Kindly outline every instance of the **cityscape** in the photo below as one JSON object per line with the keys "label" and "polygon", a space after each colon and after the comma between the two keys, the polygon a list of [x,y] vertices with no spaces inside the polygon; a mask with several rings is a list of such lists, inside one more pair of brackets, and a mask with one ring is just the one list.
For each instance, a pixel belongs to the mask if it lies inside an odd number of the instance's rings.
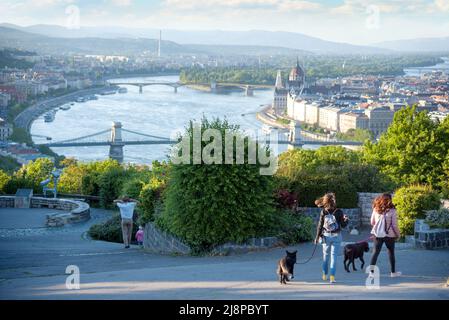
{"label": "cityscape", "polygon": [[[0,239],[0,300],[126,299],[139,300],[317,300],[340,299],[449,300],[449,27],[449,3],[445,1],[325,1],[261,0],[211,1],[203,6],[195,1],[162,0],[148,1],[4,1],[0,21]],[[183,308],[178,302],[175,315],[220,315],[220,310]],[[269,309],[241,305],[233,313],[267,315]],[[384,241],[389,254],[380,254]],[[338,231],[326,229],[334,221]]]}

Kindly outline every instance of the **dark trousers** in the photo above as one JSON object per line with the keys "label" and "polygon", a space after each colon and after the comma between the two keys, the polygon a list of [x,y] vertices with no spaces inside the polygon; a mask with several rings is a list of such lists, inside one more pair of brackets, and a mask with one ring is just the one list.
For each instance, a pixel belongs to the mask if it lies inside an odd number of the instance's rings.
{"label": "dark trousers", "polygon": [[394,252],[395,244],[395,239],[390,237],[379,238],[375,237],[373,243],[374,243],[374,247],[373,254],[372,256],[370,265],[376,265],[378,256],[379,256],[383,244],[384,242],[387,248],[391,268],[391,272],[395,273],[395,256]]}

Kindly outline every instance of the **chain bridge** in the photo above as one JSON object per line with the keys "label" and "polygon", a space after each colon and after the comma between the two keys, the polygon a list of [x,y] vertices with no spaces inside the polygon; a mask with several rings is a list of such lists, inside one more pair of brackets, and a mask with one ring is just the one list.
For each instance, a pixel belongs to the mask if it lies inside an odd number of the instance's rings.
{"label": "chain bridge", "polygon": [[[44,145],[52,148],[65,147],[107,146],[109,146],[109,157],[122,163],[124,157],[124,153],[123,149],[125,145],[160,145],[164,144],[169,145],[175,144],[179,142],[178,140],[171,140],[170,138],[129,130],[122,128],[121,122],[113,122],[111,128],[80,137],[54,142],[43,143],[38,145]],[[281,144],[288,145],[289,149],[301,147],[304,145],[330,145],[359,146],[363,143],[354,141],[340,141],[333,139],[320,140],[308,139],[301,135],[301,128],[299,124],[292,122],[288,132],[280,133],[276,133],[276,137],[265,135],[262,142],[259,136],[258,142],[269,144]],[[126,138],[124,138],[123,133],[126,133]]]}

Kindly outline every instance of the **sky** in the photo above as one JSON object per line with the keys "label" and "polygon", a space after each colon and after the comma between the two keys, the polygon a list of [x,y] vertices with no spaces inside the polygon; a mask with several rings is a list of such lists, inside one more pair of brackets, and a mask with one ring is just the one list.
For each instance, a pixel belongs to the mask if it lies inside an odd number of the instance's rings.
{"label": "sky", "polygon": [[92,26],[117,26],[131,28],[145,28],[189,30],[260,30],[297,32],[328,40],[358,44],[371,44],[383,41],[412,38],[449,36],[449,0],[96,0],[0,0],[0,22],[12,23],[24,26],[36,24],[55,24],[74,28]]}

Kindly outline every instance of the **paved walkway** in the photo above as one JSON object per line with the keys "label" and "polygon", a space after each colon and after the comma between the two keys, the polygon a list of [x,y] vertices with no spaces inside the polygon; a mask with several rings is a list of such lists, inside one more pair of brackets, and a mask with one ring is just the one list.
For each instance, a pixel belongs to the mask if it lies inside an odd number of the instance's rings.
{"label": "paved walkway", "polygon": [[[314,258],[307,265],[297,265],[294,281],[285,286],[278,284],[275,272],[277,260],[284,255],[284,249],[279,248],[267,251],[223,257],[198,257],[166,256],[147,253],[135,246],[127,250],[120,244],[88,240],[84,234],[90,225],[108,218],[112,212],[92,208],[92,220],[81,224],[54,229],[37,228],[38,232],[4,234],[0,242],[0,299],[449,299],[449,288],[445,287],[449,272],[449,250],[437,251],[426,251],[403,248],[397,251],[397,263],[404,276],[400,278],[389,278],[386,252],[381,253],[379,264],[382,273],[379,290],[370,290],[365,287],[366,274],[361,271],[345,273],[341,259],[338,264],[337,284],[331,285],[320,280],[321,254],[319,248]],[[80,270],[81,290],[67,290],[65,286],[66,277],[65,270],[68,265],[77,265]],[[310,255],[314,245],[307,243],[295,247],[299,252],[299,261],[305,261]],[[0,208],[0,216],[5,215]]]}

